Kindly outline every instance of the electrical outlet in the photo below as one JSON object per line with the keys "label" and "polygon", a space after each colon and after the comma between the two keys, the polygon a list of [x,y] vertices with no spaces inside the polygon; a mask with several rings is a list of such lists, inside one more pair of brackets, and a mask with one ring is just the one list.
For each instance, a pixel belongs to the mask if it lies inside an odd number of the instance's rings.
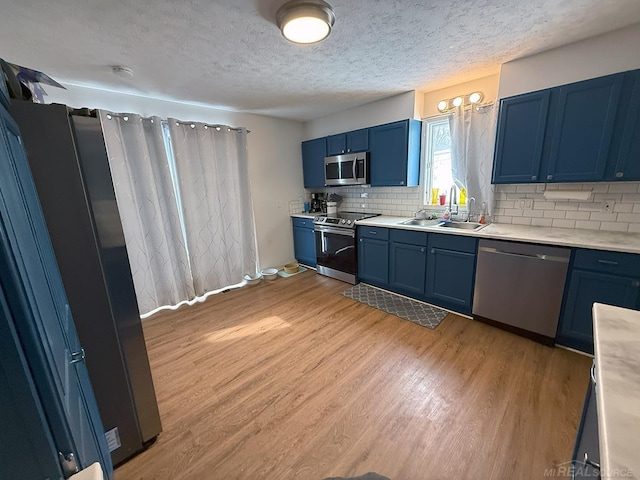
{"label": "electrical outlet", "polygon": [[519,208],[523,210],[525,209],[525,201],[524,199],[520,199],[519,202]]}
{"label": "electrical outlet", "polygon": [[529,209],[533,208],[533,200],[531,199],[525,199],[525,208],[527,209]]}
{"label": "electrical outlet", "polygon": [[604,200],[602,204],[601,210],[604,212],[609,213],[613,212],[613,209],[615,205],[615,201],[613,200]]}

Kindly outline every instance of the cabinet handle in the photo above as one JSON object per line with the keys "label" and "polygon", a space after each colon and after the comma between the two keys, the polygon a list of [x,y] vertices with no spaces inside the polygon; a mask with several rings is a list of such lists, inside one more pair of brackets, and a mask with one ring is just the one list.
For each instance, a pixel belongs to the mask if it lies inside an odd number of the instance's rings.
{"label": "cabinet handle", "polygon": [[532,175],[534,176],[531,176],[531,180],[537,180],[537,176],[536,175]]}
{"label": "cabinet handle", "polygon": [[347,149],[348,154],[350,151],[351,153],[351,149]]}
{"label": "cabinet handle", "polygon": [[435,249],[431,249],[431,253],[430,251],[431,254],[435,254]]}
{"label": "cabinet handle", "polygon": [[631,285],[633,286],[631,287],[636,287],[636,288],[640,286],[640,281],[636,280],[634,280]]}
{"label": "cabinet handle", "polygon": [[359,239],[360,242],[363,242],[363,239]]}
{"label": "cabinet handle", "polygon": [[549,180],[553,179],[553,175],[547,175],[547,180]]}
{"label": "cabinet handle", "polygon": [[373,235],[377,235],[377,232],[374,231],[370,231],[369,234]]}
{"label": "cabinet handle", "polygon": [[618,262],[616,261],[612,261],[608,260],[598,259],[597,261],[602,264],[609,265],[618,265]]}
{"label": "cabinet handle", "polygon": [[596,381],[595,366],[595,358],[592,362],[592,367],[591,365],[590,373],[591,379],[594,385],[596,385]]}
{"label": "cabinet handle", "polygon": [[624,176],[624,172],[616,172],[615,177],[618,178],[622,178]]}
{"label": "cabinet handle", "polygon": [[425,248],[424,247],[420,249],[421,253],[424,253],[425,252]]}
{"label": "cabinet handle", "polygon": [[403,185],[406,183],[404,181],[400,181],[400,184]]}
{"label": "cabinet handle", "polygon": [[588,465],[600,470],[600,464],[589,460],[587,451],[584,454],[584,464],[585,466]]}

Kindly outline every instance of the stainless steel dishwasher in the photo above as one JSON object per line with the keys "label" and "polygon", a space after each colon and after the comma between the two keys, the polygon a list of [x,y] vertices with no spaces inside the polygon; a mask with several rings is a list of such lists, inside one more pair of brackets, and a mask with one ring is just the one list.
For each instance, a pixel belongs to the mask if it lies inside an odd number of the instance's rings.
{"label": "stainless steel dishwasher", "polygon": [[473,307],[472,312],[476,318],[492,323],[497,322],[516,332],[546,343],[552,343],[556,335],[571,249],[522,243],[490,240],[479,240]]}

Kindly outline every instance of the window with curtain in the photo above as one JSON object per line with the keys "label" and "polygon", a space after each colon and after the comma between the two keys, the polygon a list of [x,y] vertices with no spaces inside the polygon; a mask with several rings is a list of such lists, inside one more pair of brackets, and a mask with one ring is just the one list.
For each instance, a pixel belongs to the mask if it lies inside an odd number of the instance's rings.
{"label": "window with curtain", "polygon": [[439,205],[439,195],[444,194],[448,195],[451,187],[454,183],[452,174],[451,151],[451,135],[448,117],[441,116],[436,118],[426,119],[423,122],[423,158],[425,159],[424,178],[424,205]]}
{"label": "window with curtain", "polygon": [[254,273],[257,268],[257,250],[252,200],[249,182],[246,140],[247,129],[208,125],[195,122],[182,122],[175,119],[143,118],[138,115],[100,112],[106,146],[140,311],[144,316],[162,307],[191,303],[221,289],[240,283],[245,273]]}

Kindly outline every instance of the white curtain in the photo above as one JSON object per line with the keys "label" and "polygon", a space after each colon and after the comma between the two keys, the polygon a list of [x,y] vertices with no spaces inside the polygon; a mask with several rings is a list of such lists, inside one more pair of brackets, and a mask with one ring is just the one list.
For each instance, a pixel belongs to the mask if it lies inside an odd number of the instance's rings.
{"label": "white curtain", "polygon": [[494,208],[494,190],[491,180],[497,118],[497,109],[495,104],[481,107],[466,108],[458,107],[449,120],[452,140],[452,153],[451,157],[453,178],[458,186],[466,186],[468,198],[474,197],[476,201],[475,211],[479,213],[482,202],[486,202],[488,215],[491,216]]}
{"label": "white curtain", "polygon": [[243,274],[256,271],[256,241],[254,219],[248,171],[246,130],[223,127],[213,127],[198,123],[184,123],[174,119],[168,119],[175,160],[185,230],[185,234],[195,291],[197,295],[243,281]]}
{"label": "white curtain", "polygon": [[186,248],[184,243],[176,199],[169,167],[160,118],[142,118],[134,114],[121,115],[100,111],[100,117],[120,214],[140,312],[144,314],[164,305],[174,305],[183,300],[194,297],[194,291]]}

